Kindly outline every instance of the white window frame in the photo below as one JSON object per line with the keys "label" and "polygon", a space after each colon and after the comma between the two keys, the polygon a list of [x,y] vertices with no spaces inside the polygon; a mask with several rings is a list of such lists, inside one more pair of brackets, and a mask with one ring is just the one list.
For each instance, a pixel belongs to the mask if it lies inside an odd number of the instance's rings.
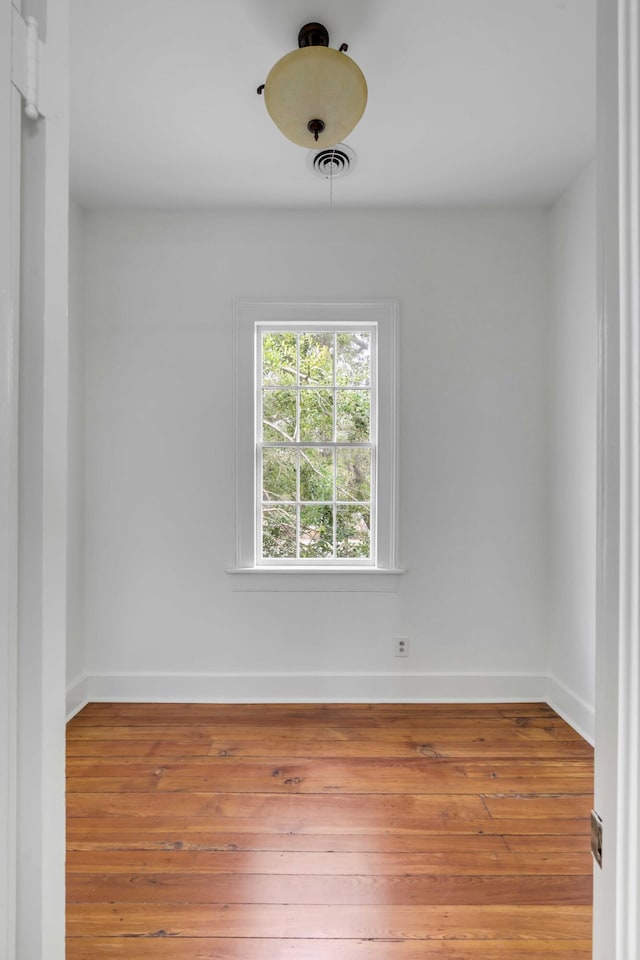
{"label": "white window frame", "polygon": [[[398,303],[392,300],[336,302],[238,300],[234,302],[236,387],[235,398],[236,563],[228,573],[403,573],[398,566],[398,496],[397,470],[398,452],[397,367]],[[376,329],[376,364],[377,424],[375,498],[375,556],[362,562],[338,560],[313,563],[297,560],[292,563],[260,562],[258,557],[257,432],[258,337],[261,329],[304,327]]]}

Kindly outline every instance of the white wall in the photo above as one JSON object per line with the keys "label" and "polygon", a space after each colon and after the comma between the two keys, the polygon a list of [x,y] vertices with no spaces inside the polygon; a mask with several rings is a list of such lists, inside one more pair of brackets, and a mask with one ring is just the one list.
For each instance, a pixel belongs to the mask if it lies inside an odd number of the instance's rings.
{"label": "white wall", "polygon": [[84,334],[84,213],[81,207],[71,198],[69,213],[69,426],[68,447],[69,457],[68,480],[69,499],[68,526],[67,613],[67,684],[74,687],[82,680],[85,670],[84,607],[84,360],[85,353]]}
{"label": "white wall", "polygon": [[[96,681],[91,696],[354,696],[489,695],[534,696],[534,686],[515,680],[466,688],[418,676],[425,673],[545,676],[548,634],[546,369],[549,313],[548,212],[532,210],[458,212],[328,211],[271,213],[223,212],[212,214],[87,213],[85,220],[86,321],[86,626],[88,671],[91,675],[138,674],[138,678]],[[401,303],[401,556],[409,573],[385,582],[378,593],[246,592],[240,578],[224,573],[234,559],[232,304],[233,297],[318,298],[396,297]],[[398,634],[412,639],[409,661],[392,658],[390,638]],[[241,674],[241,679],[195,684],[177,674]],[[375,679],[317,679],[320,674],[369,674],[385,675]],[[388,677],[401,669],[416,676],[410,685]],[[151,678],[152,674],[173,674],[171,683]],[[275,675],[269,684],[249,677]]]}
{"label": "white wall", "polygon": [[551,559],[552,615],[549,671],[552,679],[552,697],[555,706],[570,713],[583,730],[592,738],[595,682],[596,474],[597,323],[596,256],[596,198],[594,165],[590,165],[557,202],[552,212],[554,276],[554,300],[552,344],[551,420],[552,434],[551,463]]}

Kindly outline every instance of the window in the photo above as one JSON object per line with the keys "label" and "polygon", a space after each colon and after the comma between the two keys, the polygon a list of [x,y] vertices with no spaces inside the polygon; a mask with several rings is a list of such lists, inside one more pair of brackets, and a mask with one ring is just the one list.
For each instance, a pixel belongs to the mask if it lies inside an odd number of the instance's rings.
{"label": "window", "polygon": [[240,300],[236,305],[236,344],[237,378],[236,403],[237,571],[270,572],[369,572],[396,571],[396,428],[395,424],[396,304],[387,300],[364,303],[276,303]]}
{"label": "window", "polygon": [[258,325],[257,333],[256,489],[258,513],[256,519],[256,558],[258,563],[353,563],[372,564],[375,557],[376,395],[375,385],[376,325],[357,328],[309,323],[303,326]]}

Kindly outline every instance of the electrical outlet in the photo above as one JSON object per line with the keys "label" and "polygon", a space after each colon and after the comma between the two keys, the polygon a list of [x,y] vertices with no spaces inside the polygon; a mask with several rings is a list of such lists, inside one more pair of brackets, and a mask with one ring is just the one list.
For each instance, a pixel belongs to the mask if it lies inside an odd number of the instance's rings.
{"label": "electrical outlet", "polygon": [[406,637],[398,637],[393,639],[394,651],[394,657],[409,657],[409,639]]}

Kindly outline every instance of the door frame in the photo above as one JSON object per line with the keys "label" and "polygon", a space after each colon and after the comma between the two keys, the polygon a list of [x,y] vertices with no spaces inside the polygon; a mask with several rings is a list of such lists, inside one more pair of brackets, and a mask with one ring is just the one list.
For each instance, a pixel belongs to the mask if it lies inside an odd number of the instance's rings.
{"label": "door frame", "polygon": [[[19,562],[20,517],[17,500],[18,430],[26,430],[22,409],[18,422],[17,263],[20,188],[17,174],[16,99],[7,66],[0,95],[0,128],[3,134],[0,161],[0,377],[0,525],[5,533],[0,551],[0,778],[8,786],[0,794],[0,852],[6,865],[0,879],[0,944],[12,960],[26,935],[27,914],[19,909],[20,890],[32,885],[40,891],[36,910],[27,916],[38,947],[29,960],[62,960],[64,953],[63,849],[60,841],[63,806],[61,742],[64,738],[64,687],[66,578],[64,569],[66,512],[66,256],[55,252],[64,246],[67,193],[65,161],[68,97],[60,101],[58,118],[36,122],[47,126],[49,158],[54,168],[43,182],[45,208],[41,229],[46,324],[41,327],[47,355],[42,373],[40,548],[42,626],[36,645],[35,682],[17,683],[17,641],[21,628],[17,596],[25,573]],[[640,794],[640,655],[639,651],[640,461],[640,306],[639,59],[640,0],[598,0],[598,55],[599,355],[597,663],[596,716],[596,806],[604,820],[604,858],[602,872],[596,869],[594,905],[594,960],[628,960],[639,955],[640,840],[637,817]],[[26,4],[47,21],[47,41],[57,83],[65,89],[69,0],[34,0]],[[16,881],[16,847],[32,832],[40,838],[37,852]],[[17,739],[16,717],[26,718],[35,711],[30,733],[37,751],[25,773],[25,742]],[[0,54],[10,54],[11,0],[0,0]],[[37,783],[37,803],[24,808],[21,799],[30,775]]]}
{"label": "door frame", "polygon": [[0,95],[0,140],[4,145],[0,153],[0,532],[0,698],[0,955],[13,958],[15,953],[16,925],[15,921],[17,856],[16,842],[17,798],[17,584],[18,571],[17,518],[18,379],[19,237],[20,97],[11,82],[12,12],[11,3],[3,0],[0,10],[0,62],[3,66]]}
{"label": "door frame", "polygon": [[[67,524],[68,302],[68,0],[0,0],[0,131],[0,493],[0,919],[0,954],[8,960],[63,960],[65,953],[64,832],[65,822],[64,772]],[[34,16],[38,22],[39,82],[39,118],[26,119],[16,85],[24,80],[27,49],[20,17]]]}
{"label": "door frame", "polygon": [[640,807],[640,622],[639,618],[640,568],[640,172],[640,57],[640,0],[599,0],[597,29],[598,57],[598,142],[597,146],[599,347],[598,368],[598,470],[596,692],[596,740],[595,805],[603,820],[603,865],[594,875],[594,960],[628,960],[640,956],[639,926],[640,842],[637,818]]}

